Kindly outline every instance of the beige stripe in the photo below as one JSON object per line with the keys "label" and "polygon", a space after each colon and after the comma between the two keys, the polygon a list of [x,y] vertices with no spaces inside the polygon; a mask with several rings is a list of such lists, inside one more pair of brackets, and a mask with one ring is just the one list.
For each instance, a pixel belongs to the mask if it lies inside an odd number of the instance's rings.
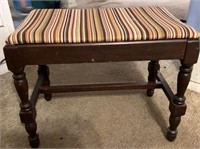
{"label": "beige stripe", "polygon": [[74,43],[78,42],[76,40],[77,38],[76,37],[76,33],[77,27],[76,29],[77,21],[77,17],[78,19],[77,13],[77,9],[75,9],[71,11],[74,11],[74,22],[72,28],[73,26],[72,31],[72,42]]}
{"label": "beige stripe", "polygon": [[76,42],[81,42],[80,29],[81,24],[80,26],[81,15],[81,11],[79,8],[77,11],[77,16],[76,29],[75,34],[76,38]]}
{"label": "beige stripe", "polygon": [[82,12],[82,24],[81,22],[82,31],[81,36],[82,42],[86,42],[86,32],[85,28],[86,30],[85,21],[85,11],[87,10],[83,9]]}

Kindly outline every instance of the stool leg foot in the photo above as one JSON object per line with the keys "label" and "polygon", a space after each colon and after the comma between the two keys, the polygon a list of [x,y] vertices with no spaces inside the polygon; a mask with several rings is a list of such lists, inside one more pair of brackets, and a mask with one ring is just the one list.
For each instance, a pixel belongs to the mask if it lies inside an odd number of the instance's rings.
{"label": "stool leg foot", "polygon": [[170,116],[170,121],[169,119],[170,123],[170,127],[168,127],[166,136],[167,140],[171,142],[175,140],[178,132],[177,129],[178,125],[180,124],[181,118],[182,117],[178,117],[171,115]]}
{"label": "stool leg foot", "polygon": [[39,135],[38,135],[34,138],[30,138],[29,136],[28,140],[29,139],[30,146],[33,148],[38,148],[40,144]]}
{"label": "stool leg foot", "polygon": [[187,88],[188,84],[190,80],[192,69],[192,65],[186,65],[182,63],[182,66],[180,67],[180,71],[178,75],[177,88],[177,93],[174,97],[172,101],[170,101],[169,109],[171,113],[169,120],[169,124],[170,124],[169,128],[168,128],[166,136],[167,140],[172,141],[173,141],[176,139],[177,133],[177,128],[179,125],[181,121],[181,116],[185,115],[186,109],[187,107],[185,103],[185,99],[184,94]]}
{"label": "stool leg foot", "polygon": [[176,139],[177,133],[177,131],[174,131],[169,128],[167,129],[167,133],[166,137],[168,141],[172,142]]}
{"label": "stool leg foot", "polygon": [[[148,69],[149,73],[148,78],[148,83],[155,83],[156,81],[156,76],[158,72],[158,71],[160,68],[159,61],[150,61],[148,65]],[[147,89],[147,93],[146,91],[147,96],[152,97],[154,93],[154,89]]]}
{"label": "stool leg foot", "polygon": [[52,94],[44,94],[44,97],[46,101],[51,101],[52,97]]}
{"label": "stool leg foot", "polygon": [[22,69],[18,72],[13,74],[14,81],[15,87],[17,91],[21,101],[20,106],[20,116],[21,122],[25,124],[25,128],[28,134],[29,134],[29,138],[30,144],[32,147],[38,147],[39,145],[39,138],[36,132],[37,130],[37,125],[35,120],[36,116],[36,113],[35,106],[32,105],[28,98],[28,85],[26,77],[26,75],[23,71],[23,69]]}
{"label": "stool leg foot", "polygon": [[[38,75],[39,73],[43,73],[44,77],[43,87],[44,86],[50,86],[49,74],[50,74],[48,66],[44,65],[39,65],[38,71]],[[52,94],[50,93],[46,94],[44,94],[44,97],[46,101],[50,101],[52,98]]]}
{"label": "stool leg foot", "polygon": [[154,93],[154,89],[147,89],[147,92],[146,93],[148,97],[152,97]]}
{"label": "stool leg foot", "polygon": [[40,143],[39,136],[39,135],[35,133],[37,128],[37,126],[35,122],[32,123],[26,124],[25,125],[26,131],[30,134],[28,138],[30,146],[33,148],[38,148]]}

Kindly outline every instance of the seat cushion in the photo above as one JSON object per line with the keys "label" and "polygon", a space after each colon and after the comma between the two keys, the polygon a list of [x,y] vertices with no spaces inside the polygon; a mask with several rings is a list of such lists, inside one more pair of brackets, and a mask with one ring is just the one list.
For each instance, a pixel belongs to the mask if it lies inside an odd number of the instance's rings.
{"label": "seat cushion", "polygon": [[197,38],[197,32],[191,27],[181,22],[164,8],[157,6],[152,7],[146,7],[124,8],[111,8],[89,9],[38,9],[31,11],[31,12],[17,29],[8,37],[7,42],[9,44],[32,44],[53,43],[57,44],[62,43],[85,43],[108,42],[138,41],[172,39]]}

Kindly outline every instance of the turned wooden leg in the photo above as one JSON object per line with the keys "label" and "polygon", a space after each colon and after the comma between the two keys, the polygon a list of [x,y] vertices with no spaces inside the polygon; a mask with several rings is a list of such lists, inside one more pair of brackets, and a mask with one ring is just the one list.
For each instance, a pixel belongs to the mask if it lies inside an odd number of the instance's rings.
{"label": "turned wooden leg", "polygon": [[14,81],[15,87],[21,100],[20,109],[21,107],[20,114],[21,122],[25,124],[25,126],[26,130],[29,135],[29,140],[31,147],[35,148],[39,146],[39,137],[37,133],[36,135],[37,125],[35,120],[36,116],[36,112],[35,107],[32,106],[28,98],[28,85],[25,74],[22,69],[22,71],[13,74]]}
{"label": "turned wooden leg", "polygon": [[[42,73],[44,75],[44,79],[43,86],[50,86],[49,73],[50,75],[48,66],[44,65],[39,65],[38,72],[38,74]],[[50,101],[52,98],[52,94],[44,94],[44,98],[48,101]]]}
{"label": "turned wooden leg", "polygon": [[[149,70],[148,81],[150,83],[155,83],[156,81],[156,76],[158,72],[158,71],[160,68],[159,61],[150,61],[148,65],[148,72]],[[154,93],[154,89],[147,89],[147,96],[151,97],[151,95],[152,97]]]}
{"label": "turned wooden leg", "polygon": [[186,111],[186,107],[184,94],[187,88],[188,84],[190,80],[192,69],[192,65],[186,65],[182,63],[182,66],[180,67],[180,71],[178,75],[177,89],[177,93],[174,97],[173,101],[170,101],[169,109],[170,109],[171,114],[169,120],[170,125],[167,131],[167,135],[166,136],[169,141],[174,141],[177,135],[177,128],[181,121],[181,116],[183,116],[184,115]]}

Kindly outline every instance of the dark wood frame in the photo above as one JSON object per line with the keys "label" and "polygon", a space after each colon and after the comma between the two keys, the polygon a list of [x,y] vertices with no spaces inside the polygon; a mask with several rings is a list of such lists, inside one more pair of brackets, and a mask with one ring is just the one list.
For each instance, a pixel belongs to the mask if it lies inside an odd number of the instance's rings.
{"label": "dark wood frame", "polygon": [[[154,89],[158,88],[162,88],[169,100],[169,109],[171,113],[169,120],[170,125],[167,131],[166,138],[170,141],[176,140],[177,132],[177,128],[180,122],[181,118],[185,113],[186,107],[184,94],[187,88],[191,75],[193,64],[197,62],[199,51],[199,43],[198,39],[174,39],[170,40],[159,40],[145,41],[123,42],[90,43],[70,44],[36,44],[14,45],[6,45],[4,48],[5,57],[7,62],[8,69],[13,73],[14,83],[17,91],[21,100],[20,109],[21,107],[20,114],[21,122],[25,124],[25,128],[29,135],[29,142],[32,147],[39,147],[39,138],[36,132],[37,126],[35,119],[36,117],[36,111],[35,107],[39,93],[44,93],[45,99],[49,101],[52,97],[51,93],[69,92],[90,91],[139,89],[147,89],[147,95],[151,97],[154,93]],[[139,61],[150,60],[148,68],[149,73],[148,82],[139,84],[127,83],[92,84],[63,86],[50,86],[48,63],[49,64],[85,63],[104,62],[135,61]],[[169,86],[159,71],[159,60],[168,60],[170,59],[179,59],[181,63],[180,71],[178,75],[177,88],[177,93],[174,95]],[[29,101],[28,92],[28,85],[24,71],[25,65],[39,65],[38,74],[38,79]]]}

